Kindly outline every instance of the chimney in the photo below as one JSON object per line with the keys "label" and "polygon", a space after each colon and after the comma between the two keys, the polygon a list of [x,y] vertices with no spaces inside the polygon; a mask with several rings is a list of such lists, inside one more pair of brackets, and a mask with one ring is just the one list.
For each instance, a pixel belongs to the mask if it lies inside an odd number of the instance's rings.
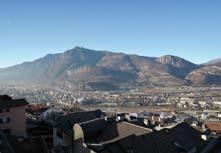
{"label": "chimney", "polygon": [[206,142],[207,140],[207,136],[203,134],[202,136],[201,134],[201,139],[205,140]]}

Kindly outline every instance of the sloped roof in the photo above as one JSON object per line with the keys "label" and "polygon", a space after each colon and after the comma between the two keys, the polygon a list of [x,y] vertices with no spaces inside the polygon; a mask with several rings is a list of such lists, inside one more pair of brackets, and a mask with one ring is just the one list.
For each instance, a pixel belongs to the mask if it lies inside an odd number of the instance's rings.
{"label": "sloped roof", "polygon": [[7,95],[0,95],[0,100],[5,100],[3,101],[8,100],[12,100],[12,97],[11,97]]}
{"label": "sloped roof", "polygon": [[208,143],[200,153],[221,153],[221,146],[220,148],[221,144],[221,138],[216,139],[218,138],[213,138],[211,139],[210,139]]}
{"label": "sloped roof", "polygon": [[189,152],[189,151],[195,147],[196,149],[196,151],[200,151],[206,144],[206,142],[202,139],[201,138],[202,133],[199,131],[188,125],[188,124],[184,122],[180,124],[179,124],[175,127],[170,130],[172,136],[176,143],[180,144],[184,149],[184,150]]}
{"label": "sloped roof", "polygon": [[18,99],[4,100],[0,99],[0,108],[10,108],[15,107],[28,105],[28,102],[24,99]]}
{"label": "sloped roof", "polygon": [[171,129],[166,129],[159,131],[155,131],[150,133],[138,135],[131,135],[115,141],[103,144],[103,148],[101,147],[99,148],[92,144],[88,144],[91,149],[94,150],[103,149],[98,151],[104,151],[110,153],[128,153],[128,149],[133,151],[133,153],[181,153],[181,151],[185,152],[189,152],[194,150],[197,152],[199,152],[206,146],[207,142],[203,141],[200,136],[202,134],[187,124],[186,123],[182,123]]}
{"label": "sloped roof", "polygon": [[73,134],[73,125],[76,124],[84,122],[98,118],[103,117],[101,116],[106,115],[100,110],[96,110],[92,111],[87,111],[77,112],[64,116],[60,117],[56,119],[47,121],[47,122],[50,126],[59,128],[63,130],[66,134],[71,135]]}
{"label": "sloped roof", "polygon": [[112,143],[121,139],[127,137],[131,135],[137,135],[135,136],[142,135],[152,132],[152,130],[150,129],[139,126],[125,122],[117,122],[112,118],[104,119],[106,118],[102,118],[100,119],[94,120],[82,123],[80,125],[84,133],[84,141],[88,143],[106,144],[111,143]]}

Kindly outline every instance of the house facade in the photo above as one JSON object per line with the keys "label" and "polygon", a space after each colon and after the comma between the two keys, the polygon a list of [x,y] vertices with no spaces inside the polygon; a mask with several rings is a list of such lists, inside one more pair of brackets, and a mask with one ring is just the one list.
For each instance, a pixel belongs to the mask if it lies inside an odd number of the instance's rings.
{"label": "house facade", "polygon": [[11,97],[4,95],[6,96],[0,96],[0,127],[4,133],[19,136],[26,136],[26,122],[25,109],[26,105],[28,105],[27,101],[24,99],[12,99]]}

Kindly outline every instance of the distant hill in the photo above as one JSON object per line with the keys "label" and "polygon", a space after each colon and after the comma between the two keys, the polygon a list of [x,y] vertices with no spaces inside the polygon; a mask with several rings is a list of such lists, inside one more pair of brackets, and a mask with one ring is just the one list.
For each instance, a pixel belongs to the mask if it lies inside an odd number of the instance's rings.
{"label": "distant hill", "polygon": [[[168,55],[160,57],[147,57],[135,55],[131,55],[120,53],[116,53],[105,51],[98,51],[80,47],[76,47],[63,53],[46,55],[45,57],[36,60],[32,62],[27,62],[0,70],[0,82],[3,83],[34,84],[53,85],[72,88],[80,88],[84,89],[87,88],[91,90],[112,90],[117,89],[121,86],[126,84],[149,85],[171,86],[178,85],[183,85],[189,83],[210,83],[219,84],[221,81],[219,78],[220,74],[220,66],[213,67],[213,72],[217,77],[205,77],[203,80],[205,74],[211,75],[210,72],[206,73],[201,73],[201,71],[206,71],[208,66],[198,65],[176,56]],[[199,73],[202,78],[200,82],[198,79]]]}
{"label": "distant hill", "polygon": [[171,74],[177,77],[184,79],[186,76],[188,74],[193,70],[198,68],[201,67],[188,61],[182,58],[175,56],[170,55],[166,55],[164,56],[163,56],[159,58],[158,57],[158,61],[159,61],[164,64],[168,65],[170,68]]}
{"label": "distant hill", "polygon": [[206,65],[208,66],[204,66],[198,69],[194,70],[187,75],[186,78],[186,79],[190,81],[194,84],[205,84],[209,85],[213,84],[217,85],[221,85],[221,65]]}
{"label": "distant hill", "polygon": [[204,64],[205,65],[209,65],[220,64],[221,62],[221,58],[217,58],[217,59],[212,60]]}

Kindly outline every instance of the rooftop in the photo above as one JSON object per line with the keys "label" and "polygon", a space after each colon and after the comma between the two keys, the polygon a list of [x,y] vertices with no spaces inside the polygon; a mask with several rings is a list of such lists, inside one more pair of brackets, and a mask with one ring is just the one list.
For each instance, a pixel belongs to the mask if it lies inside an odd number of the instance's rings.
{"label": "rooftop", "polygon": [[221,133],[221,122],[217,121],[209,121],[211,122],[206,122],[205,124],[206,128],[211,129],[209,130],[215,131]]}
{"label": "rooftop", "polygon": [[0,98],[0,108],[7,108],[16,107],[28,105],[28,102],[24,99],[13,99],[10,97],[6,95],[1,95]]}
{"label": "rooftop", "polygon": [[98,118],[103,117],[101,116],[106,115],[100,110],[93,110],[95,111],[91,111],[83,112],[85,111],[80,112],[76,112],[68,115],[59,117],[55,119],[49,120],[47,122],[50,126],[55,127],[62,129],[65,133],[71,136],[72,134],[73,136],[73,128],[74,124],[76,124],[84,122]]}
{"label": "rooftop", "polygon": [[[169,129],[165,129],[160,131],[148,132],[146,133],[141,129],[138,126],[134,127],[127,123],[123,122],[117,125],[122,128],[124,132],[123,131],[120,137],[119,135],[118,139],[114,138],[110,141],[103,141],[106,143],[99,143],[99,145],[95,143],[87,143],[88,147],[95,151],[105,153],[117,153],[115,152],[124,153],[128,153],[128,150],[130,150],[134,153],[142,153],[146,152],[157,153],[174,153],[187,152],[191,152],[195,151],[195,153],[200,151],[206,146],[207,142],[201,139],[201,133],[190,126],[186,123],[182,123],[173,128]],[[108,129],[106,132],[110,135],[114,135],[114,133],[109,133]],[[131,134],[123,134],[126,132]]]}
{"label": "rooftop", "polygon": [[150,129],[139,126],[125,122],[117,122],[112,118],[102,118],[100,119],[94,120],[82,123],[80,125],[84,132],[84,141],[88,143],[94,143],[105,144],[112,143],[121,139],[127,137],[131,135],[135,135],[137,136],[146,134],[152,132],[152,130]]}

